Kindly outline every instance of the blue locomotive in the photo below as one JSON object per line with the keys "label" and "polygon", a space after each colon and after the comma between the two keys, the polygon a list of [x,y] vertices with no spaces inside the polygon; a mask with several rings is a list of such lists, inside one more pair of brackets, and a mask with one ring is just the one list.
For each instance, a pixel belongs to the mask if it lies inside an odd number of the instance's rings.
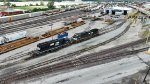
{"label": "blue locomotive", "polygon": [[66,32],[62,32],[64,33],[59,33],[57,37],[58,39],[67,38],[68,38],[68,33]]}

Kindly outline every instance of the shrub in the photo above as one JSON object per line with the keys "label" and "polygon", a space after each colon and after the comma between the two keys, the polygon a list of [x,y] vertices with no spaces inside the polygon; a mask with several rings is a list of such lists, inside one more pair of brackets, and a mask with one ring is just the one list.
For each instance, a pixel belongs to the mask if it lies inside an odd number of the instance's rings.
{"label": "shrub", "polygon": [[36,6],[39,6],[38,2],[37,4],[36,2]]}
{"label": "shrub", "polygon": [[16,7],[16,4],[12,4],[12,7]]}
{"label": "shrub", "polygon": [[33,6],[34,5],[30,3],[29,6]]}
{"label": "shrub", "polygon": [[44,6],[44,2],[42,0],[40,3],[41,6]]}

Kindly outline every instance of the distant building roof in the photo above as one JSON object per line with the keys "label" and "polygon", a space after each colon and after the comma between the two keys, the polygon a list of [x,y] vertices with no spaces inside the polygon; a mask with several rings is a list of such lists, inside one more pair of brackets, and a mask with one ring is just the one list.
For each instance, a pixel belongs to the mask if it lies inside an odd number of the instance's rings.
{"label": "distant building roof", "polygon": [[124,7],[120,7],[116,6],[118,7],[110,7],[107,9],[119,10],[131,10],[133,8]]}

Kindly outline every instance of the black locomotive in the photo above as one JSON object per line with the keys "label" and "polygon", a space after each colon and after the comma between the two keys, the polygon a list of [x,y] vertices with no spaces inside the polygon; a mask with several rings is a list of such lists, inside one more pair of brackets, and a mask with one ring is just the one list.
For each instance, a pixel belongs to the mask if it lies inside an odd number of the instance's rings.
{"label": "black locomotive", "polygon": [[33,52],[32,56],[30,57],[34,58],[48,53],[53,52],[54,52],[63,48],[71,45],[74,44],[84,41],[90,39],[99,35],[99,29],[91,29],[91,30],[79,33],[74,34],[74,36],[70,38],[55,39],[55,40],[48,41],[41,43],[40,43],[37,45],[38,49],[34,51]]}
{"label": "black locomotive", "polygon": [[62,39],[58,39],[45,42],[41,43],[40,42],[37,46],[39,49],[39,51],[43,51],[53,48],[58,47],[62,45],[67,44],[70,40],[68,38],[64,38]]}

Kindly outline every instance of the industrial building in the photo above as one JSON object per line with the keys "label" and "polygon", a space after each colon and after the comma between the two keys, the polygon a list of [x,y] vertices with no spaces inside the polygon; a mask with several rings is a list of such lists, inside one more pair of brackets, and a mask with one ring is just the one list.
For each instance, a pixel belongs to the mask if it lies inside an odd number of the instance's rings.
{"label": "industrial building", "polygon": [[112,15],[127,15],[129,11],[133,10],[132,9],[127,7],[107,7],[109,8],[105,8],[104,12],[107,14]]}

